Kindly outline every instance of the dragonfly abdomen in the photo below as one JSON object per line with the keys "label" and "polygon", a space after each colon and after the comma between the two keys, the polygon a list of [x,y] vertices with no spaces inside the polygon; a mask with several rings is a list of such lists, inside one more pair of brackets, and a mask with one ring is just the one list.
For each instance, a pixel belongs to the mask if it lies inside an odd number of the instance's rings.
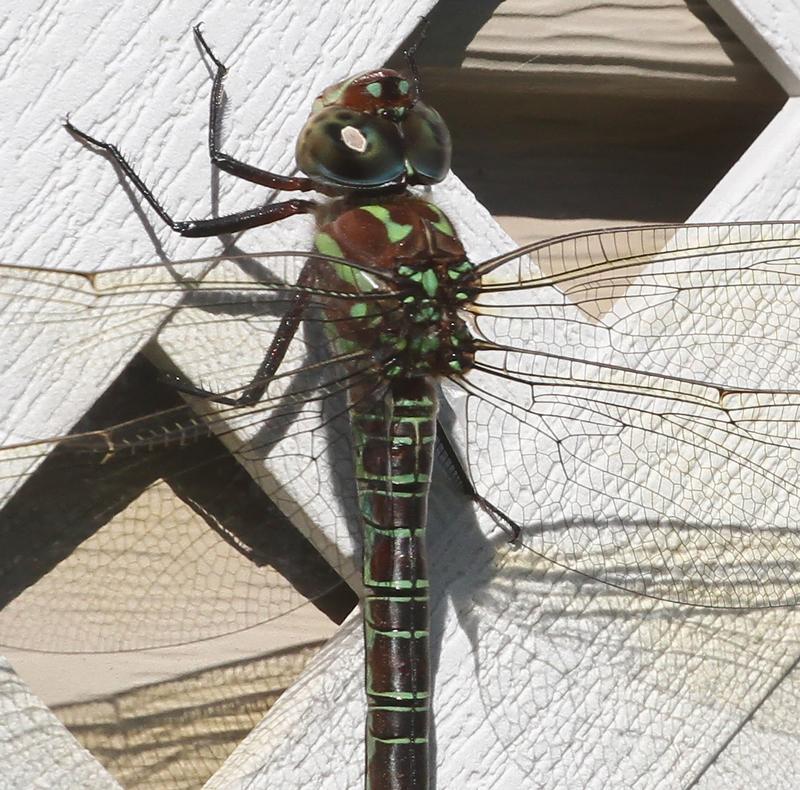
{"label": "dragonfly abdomen", "polygon": [[428,585],[425,540],[427,505],[438,405],[432,380],[420,378],[390,382],[382,399],[356,406],[352,415],[357,488],[364,527],[364,630],[366,654],[367,724],[367,790],[427,790],[428,782],[429,699],[430,695]]}

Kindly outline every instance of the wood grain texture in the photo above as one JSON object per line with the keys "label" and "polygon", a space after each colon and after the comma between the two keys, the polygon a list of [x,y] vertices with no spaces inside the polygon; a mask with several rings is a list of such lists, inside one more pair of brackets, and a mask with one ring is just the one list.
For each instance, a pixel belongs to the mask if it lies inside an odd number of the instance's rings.
{"label": "wood grain texture", "polygon": [[432,63],[441,67],[456,67],[469,71],[476,84],[496,90],[560,95],[589,93],[618,96],[690,98],[717,101],[768,101],[779,97],[779,91],[752,54],[703,0],[646,0],[639,2],[584,0],[508,0],[483,6],[494,6],[490,17],[447,0],[438,4],[435,15],[451,15],[452,26],[430,41]]}
{"label": "wood grain texture", "polygon": [[427,97],[446,117],[454,136],[454,168],[519,243],[593,226],[685,220],[770,120],[786,97],[755,57],[705,3],[674,0],[644,3],[510,0],[471,11],[445,0],[434,11],[430,33],[420,52]]}

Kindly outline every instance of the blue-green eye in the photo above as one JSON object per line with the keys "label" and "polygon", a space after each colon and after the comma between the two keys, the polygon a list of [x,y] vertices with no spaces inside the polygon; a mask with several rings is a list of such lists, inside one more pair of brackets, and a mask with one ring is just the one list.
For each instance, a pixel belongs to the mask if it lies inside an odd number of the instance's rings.
{"label": "blue-green eye", "polygon": [[405,141],[406,157],[411,168],[416,175],[415,182],[425,184],[436,183],[444,179],[450,169],[451,153],[451,137],[444,121],[437,111],[421,102],[417,102],[407,114],[402,124]]}
{"label": "blue-green eye", "polygon": [[296,150],[296,160],[300,169],[313,179],[336,186],[369,188],[391,183],[405,172],[403,143],[396,125],[386,119],[340,107],[329,107],[313,115],[306,124],[298,139]]}

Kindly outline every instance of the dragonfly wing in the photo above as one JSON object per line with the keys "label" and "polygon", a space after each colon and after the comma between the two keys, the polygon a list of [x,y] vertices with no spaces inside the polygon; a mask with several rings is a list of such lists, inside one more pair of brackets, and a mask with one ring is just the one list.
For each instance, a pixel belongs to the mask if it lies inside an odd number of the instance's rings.
{"label": "dragonfly wing", "polygon": [[788,222],[645,226],[574,234],[526,247],[481,265],[487,272],[476,310],[477,332],[493,342],[525,349],[535,348],[560,356],[615,363],[640,370],[719,382],[735,387],[791,387],[796,340],[800,332],[800,224]]}
{"label": "dragonfly wing", "polygon": [[[239,629],[290,610],[303,601],[264,564],[286,565],[288,532],[275,548],[277,522],[288,517],[312,531],[317,519],[340,533],[340,547],[327,537],[318,541],[328,554],[328,580],[305,590],[313,598],[339,581],[338,573],[354,577],[356,565],[346,547],[358,545],[347,509],[353,506],[349,482],[337,483],[330,469],[348,470],[350,453],[343,393],[346,386],[339,365],[311,361],[310,347],[319,350],[321,326],[311,319],[291,345],[286,364],[256,407],[235,409],[198,402],[193,410],[172,392],[172,404],[141,402],[151,390],[123,393],[119,400],[137,406],[131,413],[102,407],[93,425],[79,424],[54,453],[59,438],[8,443],[0,451],[0,479],[7,496],[3,508],[4,556],[15,565],[15,575],[4,573],[6,598],[45,573],[44,586],[9,605],[3,612],[3,643],[49,649],[98,651],[186,642]],[[192,381],[219,390],[240,391],[249,381],[296,290],[288,286],[290,262],[285,256],[271,256],[271,275],[262,274],[258,283],[240,269],[200,262],[167,267],[142,267],[90,276],[6,267],[2,281],[26,280],[29,300],[15,300],[3,332],[44,337],[22,365],[8,358],[9,381],[24,384],[71,359],[99,367],[96,355],[131,353],[151,340],[148,352],[157,359],[166,350],[176,361],[188,349],[201,366],[188,373]],[[270,494],[281,508],[266,518],[274,530],[267,535],[234,533],[220,522],[225,504],[204,499],[205,489],[229,490],[241,512],[249,501],[232,482],[241,468],[230,453],[235,452],[258,487],[246,497]],[[31,601],[61,601],[65,608],[91,607],[105,589],[121,592],[106,621],[76,626],[57,605],[31,605]],[[165,513],[161,498],[134,503],[134,492],[155,493],[162,477],[188,505]],[[113,516],[115,520],[74,553],[75,547]],[[69,512],[63,511],[58,495],[73,495]],[[243,513],[226,512],[226,521],[248,522]],[[27,490],[30,483],[47,479],[46,491]],[[317,580],[317,572],[301,568],[294,575]],[[133,580],[124,593],[120,572]],[[78,585],[93,577],[90,590]],[[31,608],[45,619],[30,619]],[[130,385],[130,368],[121,378]],[[154,556],[148,556],[148,547],[159,547]],[[335,496],[319,487],[335,487]],[[49,573],[58,564],[61,576]]]}
{"label": "dragonfly wing", "polygon": [[[800,590],[800,535],[792,515],[800,504],[797,473],[800,469],[800,377],[797,372],[800,287],[797,225],[787,223],[748,225],[651,228],[582,234],[530,249],[500,266],[475,319],[482,337],[491,343],[477,354],[477,368],[465,383],[466,451],[472,469],[481,471],[477,491],[523,529],[523,544],[557,563],[621,588],[669,600],[711,606],[747,607],[795,604]],[[548,276],[535,272],[536,260],[559,262]],[[511,474],[500,473],[503,455]]]}

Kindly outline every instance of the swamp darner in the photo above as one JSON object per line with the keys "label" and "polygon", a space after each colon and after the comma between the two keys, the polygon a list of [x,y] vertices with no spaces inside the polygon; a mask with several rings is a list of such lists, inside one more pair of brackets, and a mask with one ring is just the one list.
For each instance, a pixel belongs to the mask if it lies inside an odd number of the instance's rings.
{"label": "swamp darner", "polygon": [[[359,420],[360,406],[387,403],[374,395],[398,387],[395,398],[436,400],[432,388],[421,395],[404,391],[405,381],[433,373],[449,380],[448,390],[464,393],[459,405],[466,469],[504,468],[500,451],[518,459],[511,476],[500,470],[496,484],[476,492],[476,499],[530,549],[580,573],[641,594],[704,605],[761,606],[796,603],[796,539],[789,517],[797,503],[796,389],[791,388],[794,356],[774,334],[787,328],[780,313],[751,322],[754,298],[772,292],[776,305],[796,300],[797,226],[786,222],[742,225],[664,226],[579,234],[519,250],[473,268],[443,268],[444,281],[430,276],[430,266],[390,275],[363,259],[344,264],[325,238],[305,269],[306,254],[277,253],[253,257],[268,270],[257,280],[244,276],[236,259],[139,268],[88,277],[5,268],[4,278],[37,279],[56,306],[35,320],[55,321],[107,308],[109,330],[160,314],[170,318],[157,335],[162,341],[182,319],[200,330],[205,322],[173,300],[183,294],[206,294],[205,308],[251,307],[260,336],[280,337],[253,381],[227,391],[207,422],[224,434],[253,425],[258,435],[240,450],[245,457],[287,453],[293,439],[306,434],[319,442],[350,396]],[[424,787],[425,680],[421,657],[415,673],[397,669],[389,682],[414,685],[393,690],[394,695],[411,694],[412,704],[388,717],[397,728],[393,768],[372,760],[373,787]],[[458,244],[436,207],[404,196],[405,167],[391,171],[399,194],[378,202],[368,186],[355,201],[365,234],[414,238],[403,226],[419,228],[428,242]],[[162,434],[185,441],[207,428],[196,424],[186,407],[171,413],[68,439],[63,447],[94,452],[143,450]],[[395,440],[378,454],[384,465],[374,469],[364,440],[365,473],[399,495],[420,491],[432,456],[432,429],[411,473],[396,466],[411,446],[409,404],[399,402]],[[724,386],[726,370],[716,370],[717,293],[739,302],[742,316],[725,328],[739,339],[753,379]],[[335,357],[278,367],[289,327],[301,319],[334,334]],[[294,201],[204,224],[168,222],[187,235],[228,230],[312,209],[309,201]],[[231,161],[217,151],[215,137],[224,68],[217,61],[210,140],[213,159],[231,171],[273,187],[306,188],[307,180],[274,176]],[[48,450],[53,441],[6,447],[1,477],[9,481]],[[424,641],[425,597],[402,590],[411,610],[393,612],[411,644]],[[621,474],[631,480],[665,463],[658,485],[609,494],[605,488]],[[663,328],[692,312],[701,317],[680,348],[661,341]],[[348,150],[369,149],[370,135],[347,113],[338,132]],[[358,84],[376,101],[391,86],[399,103],[401,77],[383,71]],[[738,468],[746,485],[739,497],[718,487],[712,470]],[[397,320],[420,326],[415,354],[397,344]],[[441,321],[455,325],[458,342],[425,345]],[[422,499],[405,539],[421,552]],[[446,172],[446,157],[417,164],[432,182]],[[363,335],[388,329],[394,338],[363,348]],[[453,305],[438,304],[448,280],[458,283]],[[443,141],[435,115],[423,115],[421,126]],[[380,507],[365,488],[360,498],[375,510],[404,512],[399,506]],[[708,373],[708,382],[680,375],[699,366]],[[409,565],[410,579],[423,583],[422,573]],[[363,418],[387,426],[388,414]],[[468,346],[466,360],[457,355],[454,346]],[[208,392],[179,383],[197,397]],[[351,236],[330,236],[342,247]],[[472,342],[463,331],[465,317],[470,323]],[[425,356],[424,368],[408,368]],[[591,317],[606,311],[604,323]]]}

